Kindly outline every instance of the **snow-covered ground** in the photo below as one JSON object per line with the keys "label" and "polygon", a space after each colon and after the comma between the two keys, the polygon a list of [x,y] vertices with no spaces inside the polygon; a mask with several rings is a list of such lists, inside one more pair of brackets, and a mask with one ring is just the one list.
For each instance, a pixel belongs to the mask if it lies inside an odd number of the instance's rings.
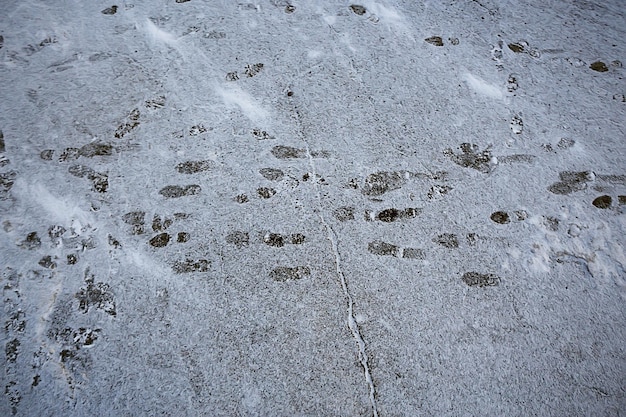
{"label": "snow-covered ground", "polygon": [[5,352],[0,415],[39,416],[445,416],[620,416],[626,411],[626,81],[626,11],[622,0],[429,1],[139,0],[132,2],[3,0],[0,4],[0,274],[2,286],[1,342]]}

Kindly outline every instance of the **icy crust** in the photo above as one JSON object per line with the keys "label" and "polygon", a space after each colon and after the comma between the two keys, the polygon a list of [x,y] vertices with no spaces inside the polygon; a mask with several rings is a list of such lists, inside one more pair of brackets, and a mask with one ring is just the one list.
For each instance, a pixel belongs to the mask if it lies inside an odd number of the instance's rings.
{"label": "icy crust", "polygon": [[464,2],[364,1],[359,3],[267,1],[263,2],[206,2],[178,0],[160,4],[144,1],[114,4],[6,2],[0,15],[0,271],[3,290],[2,335],[4,362],[0,415],[349,415],[619,415],[624,405],[626,262],[624,252],[626,189],[624,157],[624,11],[620,2]]}

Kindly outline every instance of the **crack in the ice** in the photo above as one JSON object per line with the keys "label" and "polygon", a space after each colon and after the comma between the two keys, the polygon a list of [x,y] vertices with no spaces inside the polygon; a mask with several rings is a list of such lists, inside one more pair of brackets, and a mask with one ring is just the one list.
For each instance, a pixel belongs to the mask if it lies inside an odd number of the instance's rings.
{"label": "crack in the ice", "polygon": [[[352,335],[356,342],[358,347],[358,358],[363,370],[366,382],[369,389],[369,398],[373,413],[373,417],[379,417],[376,401],[376,391],[369,365],[369,360],[366,348],[366,344],[355,318],[354,309],[354,302],[352,296],[349,291],[346,278],[341,267],[341,257],[338,249],[337,236],[336,232],[326,220],[322,212],[321,195],[319,191],[319,185],[316,181],[314,185],[316,189],[318,204],[317,214],[327,233],[327,237],[331,245],[334,257],[336,271],[347,303],[348,325]],[[306,153],[313,176],[313,178],[317,178],[317,172],[314,160],[308,143],[303,135],[302,139],[305,145]],[[296,112],[301,125],[301,116],[298,110]]]}

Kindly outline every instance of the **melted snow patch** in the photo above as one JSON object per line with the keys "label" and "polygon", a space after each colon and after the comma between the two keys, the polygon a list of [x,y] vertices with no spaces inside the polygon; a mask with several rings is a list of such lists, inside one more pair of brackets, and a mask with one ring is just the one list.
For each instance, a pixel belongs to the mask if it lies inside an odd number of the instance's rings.
{"label": "melted snow patch", "polygon": [[470,73],[463,74],[463,79],[468,85],[472,89],[476,92],[480,94],[491,98],[498,99],[504,99],[504,94],[501,88],[487,82],[479,77],[474,76]]}

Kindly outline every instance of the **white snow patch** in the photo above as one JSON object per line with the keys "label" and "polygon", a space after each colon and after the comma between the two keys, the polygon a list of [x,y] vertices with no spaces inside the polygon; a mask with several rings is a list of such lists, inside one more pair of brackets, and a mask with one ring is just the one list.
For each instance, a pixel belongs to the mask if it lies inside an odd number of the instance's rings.
{"label": "white snow patch", "polygon": [[139,249],[126,249],[127,259],[129,263],[152,276],[166,277],[172,274],[172,270]]}
{"label": "white snow patch", "polygon": [[[340,35],[340,39],[341,43],[345,44],[346,46],[351,52],[355,53],[358,51],[357,50],[352,44],[350,35],[347,33],[343,33]],[[338,52],[336,55],[340,55]]]}
{"label": "white snow patch", "polygon": [[472,89],[479,94],[484,95],[491,98],[498,99],[504,99],[504,94],[502,89],[494,85],[487,82],[479,77],[477,77],[468,72],[464,74],[462,78],[468,85]]}
{"label": "white snow patch", "polygon": [[257,388],[248,384],[245,384],[242,390],[243,395],[241,401],[246,410],[250,412],[255,411],[262,403],[262,398],[261,391]]}
{"label": "white snow patch", "polygon": [[252,96],[238,87],[232,87],[224,88],[217,86],[215,88],[216,92],[223,100],[226,105],[231,106],[238,106],[247,118],[256,123],[268,117],[270,113],[262,107]]}
{"label": "white snow patch", "polygon": [[[368,1],[364,3],[368,11],[371,13],[370,20],[374,21],[378,20],[388,25],[397,31],[401,32],[412,38],[411,33],[404,16],[392,7],[386,6],[380,3],[372,1]],[[378,19],[372,19],[373,16]]]}
{"label": "white snow patch", "polygon": [[357,324],[361,325],[362,324],[367,320],[367,316],[365,314],[361,313],[356,313],[355,315],[355,319],[357,323]]}
{"label": "white snow patch", "polygon": [[86,226],[92,226],[96,223],[91,213],[80,208],[76,196],[54,196],[43,184],[30,184],[20,177],[15,182],[13,189],[13,194],[29,206],[37,206],[43,209],[51,221],[53,221],[70,229],[76,234],[80,234]]}
{"label": "white snow patch", "polygon": [[[534,272],[541,274],[548,273],[558,258],[573,258],[584,262],[596,285],[609,286],[616,286],[621,296],[626,300],[626,256],[620,236],[614,235],[622,233],[613,230],[609,224],[603,221],[599,221],[594,224],[590,224],[583,227],[574,224],[569,227],[569,238],[564,239],[557,234],[543,230],[534,238],[534,242],[530,250],[531,254],[529,262],[530,269]],[[531,216],[527,222],[539,229],[543,229],[541,216]]]}
{"label": "white snow patch", "polygon": [[174,35],[159,28],[151,21],[149,19],[145,19],[144,23],[140,26],[142,30],[143,29],[150,39],[155,40],[153,41],[164,43],[172,47],[176,47],[178,42],[177,38]]}
{"label": "white snow patch", "polygon": [[331,26],[335,24],[337,19],[337,17],[333,15],[324,15],[323,18],[324,22],[329,25]]}
{"label": "white snow patch", "polygon": [[529,266],[532,271],[540,274],[549,273],[551,269],[550,262],[551,264],[550,256],[551,252],[551,248],[543,244],[537,243],[533,243],[531,250],[532,255]]}

